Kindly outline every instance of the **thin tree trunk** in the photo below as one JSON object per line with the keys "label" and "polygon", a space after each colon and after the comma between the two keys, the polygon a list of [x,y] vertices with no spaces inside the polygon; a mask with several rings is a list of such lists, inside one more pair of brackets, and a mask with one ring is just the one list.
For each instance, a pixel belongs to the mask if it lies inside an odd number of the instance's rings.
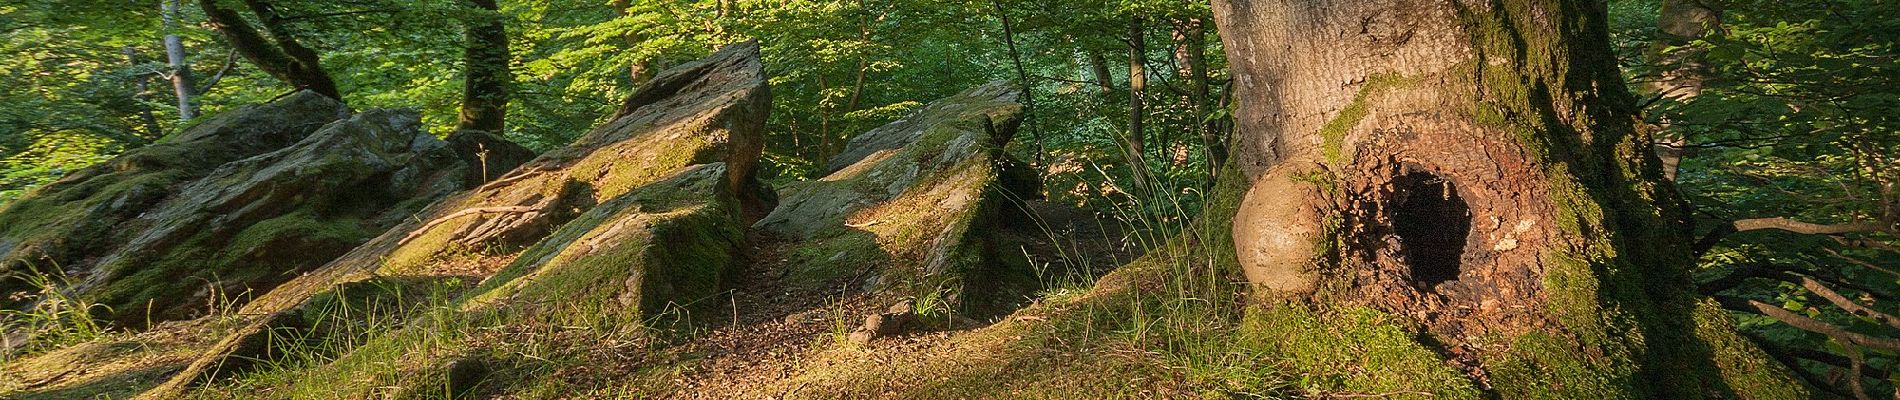
{"label": "thin tree trunk", "polygon": [[461,130],[472,130],[501,134],[505,128],[505,117],[512,77],[509,66],[511,59],[507,33],[496,0],[468,0],[476,7],[487,12],[469,23],[465,33],[465,74],[463,103],[456,127]]}
{"label": "thin tree trunk", "polygon": [[819,92],[819,101],[816,107],[820,120],[818,157],[815,165],[822,167],[813,171],[822,175],[823,170],[822,166],[828,165],[830,157],[834,154],[833,149],[833,140],[830,130],[830,115],[829,108],[824,106],[825,100],[825,93],[830,89],[825,77],[821,72],[818,76]]}
{"label": "thin tree trunk", "polygon": [[1210,78],[1206,58],[1206,20],[1194,18],[1184,22],[1185,26],[1181,33],[1184,37],[1187,74],[1191,82],[1191,98],[1194,103],[1195,127],[1202,139],[1204,156],[1208,170],[1209,182],[1216,181],[1220,170],[1226,159],[1225,138],[1221,135],[1216,121],[1211,118],[1213,102]]}
{"label": "thin tree trunk", "polygon": [[1146,32],[1143,18],[1134,17],[1130,20],[1128,32],[1129,55],[1128,59],[1129,79],[1129,109],[1127,130],[1124,140],[1124,145],[1129,161],[1129,165],[1134,176],[1137,194],[1144,199],[1154,194],[1151,187],[1151,177],[1145,161],[1145,122],[1146,110],[1144,98],[1147,84],[1146,79],[1146,57],[1147,47],[1145,41]]}
{"label": "thin tree trunk", "polygon": [[236,50],[260,69],[275,78],[298,89],[309,90],[336,99],[341,99],[341,94],[329,74],[321,67],[317,54],[312,50],[301,45],[290,33],[281,17],[276,15],[268,3],[258,0],[244,0],[247,7],[259,16],[260,21],[271,34],[269,38],[245,21],[237,11],[222,6],[218,0],[199,0],[199,4],[204,11],[211,26],[223,34]]}
{"label": "thin tree trunk", "polygon": [[1046,155],[1045,142],[1040,131],[1035,126],[1035,112],[1036,106],[1033,87],[1028,75],[1015,40],[1015,33],[1011,18],[999,0],[991,3],[1001,22],[1004,33],[1003,37],[1016,72],[1025,107],[1023,124],[1029,128],[1035,142],[1035,166],[1046,166],[1045,153]]}
{"label": "thin tree trunk", "polygon": [[207,80],[202,85],[194,90],[194,93],[201,94],[208,93],[217,86],[226,75],[236,66],[239,55],[237,51],[233,51],[227,55],[226,59],[222,66]]}
{"label": "thin tree trunk", "polygon": [[[851,97],[845,109],[847,113],[857,111],[860,107],[866,79],[869,72],[868,58],[864,54],[860,53],[857,58],[857,67]],[[858,0],[859,15],[859,38],[860,42],[868,45],[871,41],[870,25],[868,11],[865,0]]]}
{"label": "thin tree trunk", "polygon": [[[1503,398],[1807,398],[1806,387],[1736,332],[1728,315],[1695,291],[1690,233],[1674,190],[1651,158],[1638,156],[1650,143],[1634,126],[1638,111],[1610,48],[1604,3],[1591,0],[1215,0],[1213,8],[1236,83],[1235,163],[1249,187],[1239,201],[1231,222],[1237,261],[1259,296],[1287,308],[1322,303],[1321,310],[1379,309],[1442,357]],[[1365,320],[1330,311],[1309,316],[1320,327],[1364,325]]]}
{"label": "thin tree trunk", "polygon": [[1109,93],[1114,91],[1113,78],[1110,68],[1105,57],[1099,52],[1095,52],[1091,51],[1088,55],[1092,74],[1096,84],[1103,93]]}
{"label": "thin tree trunk", "polygon": [[[1690,43],[1718,32],[1720,28],[1720,10],[1713,6],[1710,0],[1663,0],[1658,21],[1660,34],[1649,55],[1650,61],[1661,70],[1659,78],[1643,86],[1647,94],[1676,102],[1687,102],[1700,94],[1709,77],[1709,67],[1703,59],[1705,51],[1695,47],[1687,47]],[[1671,122],[1664,116],[1656,124],[1656,151],[1662,163],[1664,177],[1672,182],[1676,178],[1681,160],[1686,154],[1686,150],[1691,138],[1683,132],[1671,128]]]}
{"label": "thin tree trunk", "polygon": [[198,111],[195,102],[197,95],[193,75],[181,37],[176,34],[179,24],[179,0],[162,0],[162,17],[165,34],[162,39],[166,51],[170,75],[179,112],[180,120],[187,121],[196,117]]}
{"label": "thin tree trunk", "polygon": [[[134,80],[134,99],[138,106],[140,118],[147,131],[144,135],[134,135],[150,139],[156,139],[162,137],[164,131],[160,126],[152,109],[146,105],[146,101],[150,94],[149,86],[150,74],[141,74]],[[129,46],[125,46],[121,50],[126,57],[129,65],[136,66],[141,63],[136,48]]]}
{"label": "thin tree trunk", "polygon": [[[639,60],[630,64],[628,68],[628,75],[632,86],[637,87],[645,83],[657,70],[653,65],[653,60]],[[610,2],[610,6],[615,9],[617,14],[622,17],[630,15],[631,0],[614,0]],[[623,35],[623,39],[629,47],[638,46],[644,39],[636,32],[630,31]]]}

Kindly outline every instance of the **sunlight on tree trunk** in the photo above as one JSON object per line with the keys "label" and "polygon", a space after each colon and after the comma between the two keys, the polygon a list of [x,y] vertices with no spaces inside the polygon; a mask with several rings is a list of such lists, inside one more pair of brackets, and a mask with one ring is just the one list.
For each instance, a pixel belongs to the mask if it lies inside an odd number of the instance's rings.
{"label": "sunlight on tree trunk", "polygon": [[498,12],[497,0],[468,0],[470,4],[483,12],[468,23],[465,33],[465,71],[462,109],[458,119],[457,129],[482,131],[497,134],[503,133],[505,128],[504,121],[512,77],[510,66],[511,56],[503,18]]}

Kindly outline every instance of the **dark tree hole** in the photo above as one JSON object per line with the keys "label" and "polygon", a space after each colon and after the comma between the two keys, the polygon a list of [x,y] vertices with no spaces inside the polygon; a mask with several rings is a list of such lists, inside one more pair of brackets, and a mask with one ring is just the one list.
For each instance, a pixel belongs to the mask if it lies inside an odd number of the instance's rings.
{"label": "dark tree hole", "polygon": [[1451,181],[1427,171],[1409,166],[1403,175],[1394,182],[1397,189],[1392,218],[1393,229],[1398,238],[1403,257],[1409,266],[1411,279],[1423,288],[1432,288],[1441,283],[1458,279],[1461,261],[1470,227],[1469,208]]}

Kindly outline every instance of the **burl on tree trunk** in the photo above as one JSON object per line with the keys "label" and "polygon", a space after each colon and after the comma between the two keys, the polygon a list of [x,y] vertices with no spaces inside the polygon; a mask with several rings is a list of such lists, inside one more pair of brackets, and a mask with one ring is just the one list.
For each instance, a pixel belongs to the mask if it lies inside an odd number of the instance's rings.
{"label": "burl on tree trunk", "polygon": [[1470,0],[1329,1],[1325,0],[1220,0],[1214,9],[1236,81],[1237,124],[1234,161],[1252,185],[1234,219],[1234,237],[1241,267],[1263,297],[1328,307],[1369,307],[1409,322],[1421,340],[1483,387],[1509,398],[1590,396],[1671,398],[1804,396],[1800,385],[1737,334],[1720,308],[1694,294],[1687,227],[1675,189],[1662,179],[1647,135],[1634,129],[1636,109],[1617,68],[1607,37],[1605,5],[1598,1]]}

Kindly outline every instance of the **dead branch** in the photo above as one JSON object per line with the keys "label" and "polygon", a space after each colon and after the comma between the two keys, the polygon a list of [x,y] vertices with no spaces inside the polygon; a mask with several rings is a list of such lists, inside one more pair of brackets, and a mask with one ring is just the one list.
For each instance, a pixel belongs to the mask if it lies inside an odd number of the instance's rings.
{"label": "dead branch", "polygon": [[1797,233],[1817,235],[1836,235],[1850,233],[1863,233],[1886,232],[1890,231],[1890,227],[1883,223],[1875,222],[1869,222],[1834,224],[1817,224],[1786,218],[1757,218],[1737,220],[1731,224],[1736,232],[1745,232],[1757,230],[1774,229]]}
{"label": "dead branch", "polygon": [[1850,331],[1826,322],[1803,316],[1781,307],[1757,301],[1724,296],[1716,298],[1724,307],[1732,310],[1755,313],[1771,318],[1795,328],[1828,336],[1841,342],[1890,351],[1900,351],[1900,339],[1878,337]]}
{"label": "dead branch", "polygon": [[1863,318],[1867,318],[1900,329],[1900,319],[1892,315],[1878,311],[1860,304],[1827,287],[1817,280],[1805,276],[1799,278],[1801,286],[1852,314]]}

